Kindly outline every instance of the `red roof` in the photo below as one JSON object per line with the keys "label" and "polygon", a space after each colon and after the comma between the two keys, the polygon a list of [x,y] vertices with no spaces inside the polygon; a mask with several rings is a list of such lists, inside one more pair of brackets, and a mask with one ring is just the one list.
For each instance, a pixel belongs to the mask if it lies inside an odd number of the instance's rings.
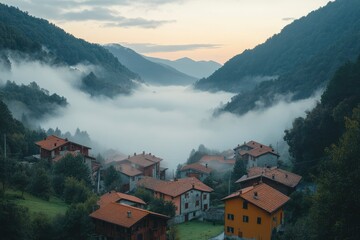
{"label": "red roof", "polygon": [[142,167],[147,167],[155,164],[161,161],[162,161],[162,159],[155,156],[150,154],[152,153],[146,154],[144,152],[140,154],[134,154],[134,155],[130,157],[130,156],[126,159],[123,161],[127,161],[133,163]]}
{"label": "red roof", "polygon": [[214,170],[209,167],[205,166],[199,163],[194,163],[192,164],[186,165],[182,167],[180,171],[185,171],[190,169],[209,174]]}
{"label": "red roof", "polygon": [[174,197],[178,196],[192,189],[194,189],[205,192],[211,192],[214,190],[213,189],[206,185],[196,178],[195,177],[183,178],[177,180],[171,181],[166,181],[157,179],[150,177],[144,177],[142,180],[141,178],[137,184],[138,185],[156,192],[160,192],[167,195]]}
{"label": "red roof", "polygon": [[116,170],[126,175],[131,177],[133,176],[142,175],[143,173],[139,170],[133,167],[132,167],[130,163],[122,163],[124,162],[117,164],[115,167]]}
{"label": "red roof", "polygon": [[54,135],[52,135],[47,137],[43,140],[39,141],[35,143],[37,145],[43,149],[50,151],[59,147],[67,143],[68,141],[65,139],[60,138]]}
{"label": "red roof", "polygon": [[245,188],[238,191],[222,199],[226,201],[226,200],[238,197],[242,198],[256,206],[270,213],[274,212],[281,207],[290,200],[290,198],[273,188],[264,183],[262,183],[257,185]]}
{"label": "red roof", "polygon": [[131,202],[145,205],[146,203],[141,199],[134,196],[118,192],[112,191],[107,193],[106,193],[100,197],[100,199],[98,202],[98,206],[99,204],[101,208],[102,207],[110,203],[122,201],[120,200],[126,200]]}
{"label": "red roof", "polygon": [[256,178],[261,177],[265,177],[272,180],[280,183],[289,187],[296,187],[299,183],[302,178],[301,176],[294,173],[283,170],[276,167],[270,168],[253,167],[249,169],[248,170],[248,174],[243,176],[235,182],[238,183],[245,182],[245,181]]}
{"label": "red roof", "polygon": [[279,156],[272,148],[263,144],[253,141],[249,141],[249,142],[240,146],[240,145],[233,150],[236,150],[242,146],[246,146],[250,148],[250,150],[240,150],[239,153],[241,155],[246,155],[246,154],[250,155],[254,157],[258,157],[265,154],[269,153],[274,155]]}
{"label": "red roof", "polygon": [[[167,216],[152,212],[142,209],[123,204],[110,203],[100,208],[94,212],[90,214],[90,217],[121,226],[127,228],[131,227],[145,217],[149,215],[155,216],[166,220],[170,218]],[[130,217],[128,216],[128,212],[130,212]]]}
{"label": "red roof", "polygon": [[54,135],[52,135],[47,137],[43,140],[34,143],[43,149],[50,151],[51,151],[70,142],[77,145],[82,146],[85,148],[90,149],[92,149],[91,148],[72,142],[66,139],[63,139]]}

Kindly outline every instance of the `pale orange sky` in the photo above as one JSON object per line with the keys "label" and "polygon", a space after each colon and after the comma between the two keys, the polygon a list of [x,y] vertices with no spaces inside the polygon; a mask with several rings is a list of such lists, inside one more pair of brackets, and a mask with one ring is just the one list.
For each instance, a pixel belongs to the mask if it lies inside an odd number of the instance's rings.
{"label": "pale orange sky", "polygon": [[130,47],[138,52],[146,55],[174,60],[183,57],[189,57],[195,60],[212,60],[224,63],[232,57],[263,42],[274,34],[279,33],[284,26],[316,9],[327,4],[330,0],[193,0],[94,0],[4,0],[5,4],[16,6],[34,16],[44,18],[50,21],[77,37],[82,38],[90,42],[103,44],[110,43],[118,43]]}

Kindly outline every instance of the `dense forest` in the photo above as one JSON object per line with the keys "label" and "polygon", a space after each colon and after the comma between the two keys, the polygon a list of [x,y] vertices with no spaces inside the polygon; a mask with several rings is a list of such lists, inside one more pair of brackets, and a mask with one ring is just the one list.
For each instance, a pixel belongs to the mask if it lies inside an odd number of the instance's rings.
{"label": "dense forest", "polygon": [[308,112],[306,118],[298,118],[294,121],[292,129],[286,131],[284,138],[290,146],[290,153],[293,158],[293,171],[302,174],[307,182],[314,182],[317,190],[295,192],[288,207],[289,215],[289,220],[287,228],[283,236],[277,236],[281,239],[359,239],[359,228],[357,216],[360,212],[359,198],[360,194],[359,188],[356,187],[360,177],[360,151],[359,147],[360,139],[360,57],[356,63],[349,62],[337,70],[322,96],[321,101],[312,111]]}
{"label": "dense forest", "polygon": [[78,64],[93,65],[98,67],[91,72],[84,76],[82,88],[86,91],[93,95],[102,94],[108,96],[113,96],[120,93],[129,93],[135,87],[135,83],[131,80],[140,80],[138,75],[132,72],[124,66],[108,51],[99,45],[89,43],[81,39],[78,39],[45,20],[33,17],[22,11],[14,7],[10,7],[0,3],[0,46],[2,62],[9,62],[7,50],[29,54],[31,58],[47,62],[53,64],[64,64],[70,66],[74,66]]}
{"label": "dense forest", "polygon": [[247,50],[231,59],[226,64],[207,79],[202,79],[196,83],[196,88],[207,90],[223,90],[240,93],[225,105],[223,110],[242,114],[257,107],[257,103],[261,102],[261,106],[269,106],[276,103],[279,95],[287,95],[293,100],[303,99],[309,97],[318,89],[324,87],[337,69],[348,60],[355,60],[360,52],[360,20],[359,16],[360,2],[356,0],[332,1],[326,6],[288,25],[279,33],[270,38],[264,43],[251,50]]}

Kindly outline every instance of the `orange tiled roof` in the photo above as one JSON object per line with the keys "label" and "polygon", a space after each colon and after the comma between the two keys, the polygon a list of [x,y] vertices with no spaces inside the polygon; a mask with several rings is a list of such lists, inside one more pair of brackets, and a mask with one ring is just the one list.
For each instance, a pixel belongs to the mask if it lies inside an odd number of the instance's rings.
{"label": "orange tiled roof", "polygon": [[147,167],[155,164],[163,160],[150,153],[149,154],[145,154],[144,152],[140,154],[135,154],[132,156],[130,156],[126,159],[123,160],[126,161],[133,163],[142,167]]}
{"label": "orange tiled roof", "polygon": [[122,162],[118,164],[115,167],[116,170],[126,175],[131,177],[132,176],[142,175],[143,173],[139,170],[133,167],[132,167],[130,163],[126,163]]}
{"label": "orange tiled roof", "polygon": [[290,200],[290,198],[273,188],[264,183],[262,183],[257,185],[245,188],[238,191],[222,199],[222,200],[226,200],[238,197],[242,198],[246,200],[256,206],[270,213],[274,212],[281,207]]}
{"label": "orange tiled roof", "polygon": [[279,156],[272,148],[263,144],[253,141],[249,141],[249,142],[240,146],[239,144],[234,150],[236,150],[240,147],[245,145],[251,149],[249,150],[241,150],[239,151],[240,155],[244,155],[248,154],[254,157],[258,157],[265,154],[269,153],[274,155]]}
{"label": "orange tiled roof", "polygon": [[98,206],[99,204],[101,208],[102,207],[110,203],[114,202],[118,202],[121,200],[126,200],[132,202],[141,204],[145,205],[146,203],[141,199],[134,196],[118,192],[112,191],[107,193],[106,193],[100,197],[100,199],[98,202]]}
{"label": "orange tiled roof", "polygon": [[60,138],[54,135],[52,135],[47,137],[43,140],[39,141],[35,143],[37,145],[43,149],[50,151],[59,147],[67,143],[68,141],[65,139]]}
{"label": "orange tiled roof", "polygon": [[180,171],[183,171],[191,169],[201,172],[209,174],[214,170],[209,167],[205,166],[199,163],[195,163],[187,165],[186,165],[182,167]]}
{"label": "orange tiled roof", "polygon": [[63,139],[54,135],[49,135],[51,136],[47,136],[44,140],[39,141],[35,143],[37,145],[43,149],[50,151],[51,151],[70,142],[73,144],[79,145],[85,147],[83,148],[92,149],[90,148],[77,143],[72,142],[66,139]]}
{"label": "orange tiled roof", "polygon": [[[110,203],[100,208],[94,212],[90,214],[90,217],[124,227],[129,228],[135,224],[148,215],[153,215],[165,219],[170,219],[167,216],[152,212],[142,209],[123,204]],[[131,212],[131,217],[128,217],[128,212]]]}
{"label": "orange tiled roof", "polygon": [[174,197],[178,196],[192,189],[194,189],[205,192],[211,192],[214,190],[213,189],[206,185],[196,178],[194,177],[184,178],[172,181],[166,181],[157,179],[150,177],[143,177],[145,178],[138,180],[140,181],[136,185],[141,186],[156,192],[160,192],[167,195]]}
{"label": "orange tiled roof", "polygon": [[262,176],[290,187],[296,187],[299,183],[302,178],[301,176],[294,173],[283,170],[276,167],[270,168],[253,167],[248,170],[248,174],[243,176],[235,182],[240,183],[248,180],[251,179],[257,178]]}

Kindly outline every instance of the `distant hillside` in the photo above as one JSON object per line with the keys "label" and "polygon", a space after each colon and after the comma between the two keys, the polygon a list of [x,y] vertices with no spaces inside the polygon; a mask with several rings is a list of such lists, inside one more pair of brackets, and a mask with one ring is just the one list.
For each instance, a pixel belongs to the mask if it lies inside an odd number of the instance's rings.
{"label": "distant hillside", "polygon": [[213,73],[222,66],[222,65],[214,61],[195,61],[191,59],[186,57],[184,58],[178,59],[174,61],[163,59],[151,57],[145,57],[151,61],[158,63],[164,64],[174,68],[181,72],[185,73],[191,76],[193,76],[199,79],[202,78],[210,76]]}
{"label": "distant hillside", "polygon": [[[82,90],[83,89],[93,95],[104,94],[102,95],[113,96],[120,93],[129,93],[135,86],[133,79],[139,79],[138,75],[132,72],[124,66],[110,53],[102,47],[96,44],[92,44],[71,35],[45,20],[30,16],[16,8],[0,4],[0,50],[10,50],[30,54],[33,58],[47,62],[51,59],[52,63],[72,66],[80,63],[98,66],[93,71],[83,78]],[[0,57],[2,63],[6,63],[6,57],[3,52]]]}
{"label": "distant hillside", "polygon": [[279,34],[275,35],[262,44],[251,50],[247,50],[231,59],[221,68],[208,78],[199,80],[195,85],[198,89],[215,91],[222,90],[240,93],[230,103],[225,106],[224,110],[241,114],[257,107],[269,106],[275,102],[280,95],[290,95],[292,100],[302,99],[310,96],[318,89],[324,87],[337,68],[346,61],[354,60],[360,52],[360,0],[339,0],[328,4],[324,7],[319,9],[285,27]]}
{"label": "distant hillside", "polygon": [[159,85],[186,85],[193,84],[197,79],[193,77],[187,75],[175,69],[170,67],[166,67],[162,65],[148,60],[139,54],[132,50],[128,48],[122,46],[118,44],[111,44],[104,46],[107,49],[123,64],[132,71],[138,73],[142,79],[149,83]]}

